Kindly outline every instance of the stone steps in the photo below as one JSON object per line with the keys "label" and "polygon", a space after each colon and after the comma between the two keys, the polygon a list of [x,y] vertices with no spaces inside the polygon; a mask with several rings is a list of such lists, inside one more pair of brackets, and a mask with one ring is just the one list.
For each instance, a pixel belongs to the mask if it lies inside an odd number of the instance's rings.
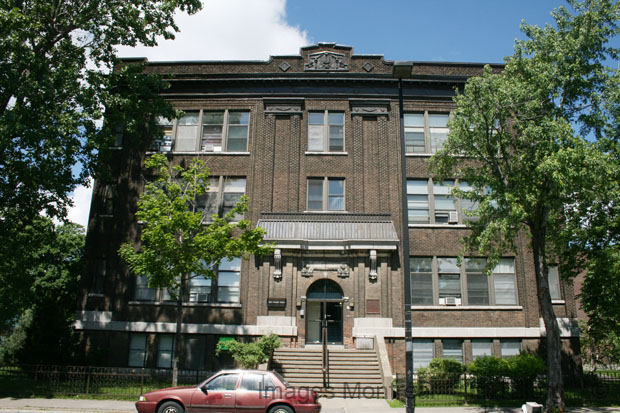
{"label": "stone steps", "polygon": [[306,387],[316,389],[322,396],[354,398],[364,398],[385,397],[385,391],[383,387],[382,372],[375,351],[369,350],[355,350],[333,349],[328,350],[328,365],[327,386],[325,386],[322,368],[322,350],[314,348],[308,349],[277,349],[274,353],[271,368],[277,371],[292,385],[296,387]]}

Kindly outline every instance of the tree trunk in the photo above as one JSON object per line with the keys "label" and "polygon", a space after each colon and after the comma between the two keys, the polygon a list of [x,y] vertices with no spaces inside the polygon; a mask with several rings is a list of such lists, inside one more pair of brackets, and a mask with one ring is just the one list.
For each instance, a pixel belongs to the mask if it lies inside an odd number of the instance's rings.
{"label": "tree trunk", "polygon": [[178,385],[178,369],[180,356],[181,342],[181,331],[183,323],[183,318],[184,314],[183,307],[183,302],[185,294],[185,277],[182,277],[176,303],[176,311],[177,315],[175,335],[173,350],[172,377],[172,386],[174,387]]}
{"label": "tree trunk", "polygon": [[532,245],[534,259],[537,288],[537,296],[541,315],[543,319],[546,331],[548,392],[544,410],[548,412],[555,408],[564,411],[564,395],[563,380],[561,366],[561,342],[559,326],[554,312],[548,284],[548,269],[545,257],[545,228],[543,223],[541,227],[531,225]]}

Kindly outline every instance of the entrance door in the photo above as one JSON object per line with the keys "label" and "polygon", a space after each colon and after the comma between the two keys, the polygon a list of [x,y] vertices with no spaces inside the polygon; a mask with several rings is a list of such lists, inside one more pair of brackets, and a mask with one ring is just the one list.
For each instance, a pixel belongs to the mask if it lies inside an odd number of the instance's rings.
{"label": "entrance door", "polygon": [[327,340],[328,344],[343,344],[343,316],[342,301],[308,301],[307,306],[307,329],[306,342],[309,344],[318,344],[322,343],[322,325],[327,324]]}
{"label": "entrance door", "polygon": [[327,344],[343,344],[343,308],[342,291],[336,283],[326,278],[315,283],[308,289],[307,296],[307,315],[306,344],[319,344],[323,342],[322,326],[327,326]]}

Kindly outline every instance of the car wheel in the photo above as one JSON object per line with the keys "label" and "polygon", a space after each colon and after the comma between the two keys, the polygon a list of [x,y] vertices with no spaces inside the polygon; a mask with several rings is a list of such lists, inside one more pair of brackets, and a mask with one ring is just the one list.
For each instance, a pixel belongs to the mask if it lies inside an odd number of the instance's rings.
{"label": "car wheel", "polygon": [[171,401],[170,401],[163,403],[159,408],[157,412],[160,413],[184,413],[184,409],[183,408],[179,403]]}
{"label": "car wheel", "polygon": [[286,405],[276,405],[269,410],[269,413],[294,413],[294,410],[290,407]]}

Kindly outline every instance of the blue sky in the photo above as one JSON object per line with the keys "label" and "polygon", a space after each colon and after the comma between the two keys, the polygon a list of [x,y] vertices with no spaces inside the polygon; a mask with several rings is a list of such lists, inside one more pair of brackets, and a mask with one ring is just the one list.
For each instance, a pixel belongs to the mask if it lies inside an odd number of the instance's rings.
{"label": "blue sky", "polygon": [[512,54],[514,39],[523,37],[519,29],[523,18],[530,24],[542,25],[552,21],[549,11],[567,3],[563,1],[541,0],[425,0],[397,0],[360,0],[354,1],[330,0],[289,0],[286,5],[287,21],[292,25],[307,31],[311,40],[336,42],[353,46],[357,54],[384,54],[387,60],[501,62],[504,56]]}
{"label": "blue sky", "polygon": [[[175,40],[163,41],[155,48],[119,48],[119,55],[127,57],[147,57],[150,61],[197,60],[267,60],[270,55],[298,54],[300,47],[319,42],[332,42],[352,46],[356,54],[382,54],[389,60],[480,62],[493,63],[503,62],[504,56],[512,54],[515,38],[524,38],[519,29],[522,20],[542,26],[553,21],[550,11],[567,3],[562,0],[315,0],[204,0],[203,10],[195,15],[178,14],[176,20],[180,30]],[[92,188],[79,187],[74,194],[75,207],[69,211],[69,219],[83,225],[87,222]],[[614,44],[620,47],[620,39],[615,39]]]}

